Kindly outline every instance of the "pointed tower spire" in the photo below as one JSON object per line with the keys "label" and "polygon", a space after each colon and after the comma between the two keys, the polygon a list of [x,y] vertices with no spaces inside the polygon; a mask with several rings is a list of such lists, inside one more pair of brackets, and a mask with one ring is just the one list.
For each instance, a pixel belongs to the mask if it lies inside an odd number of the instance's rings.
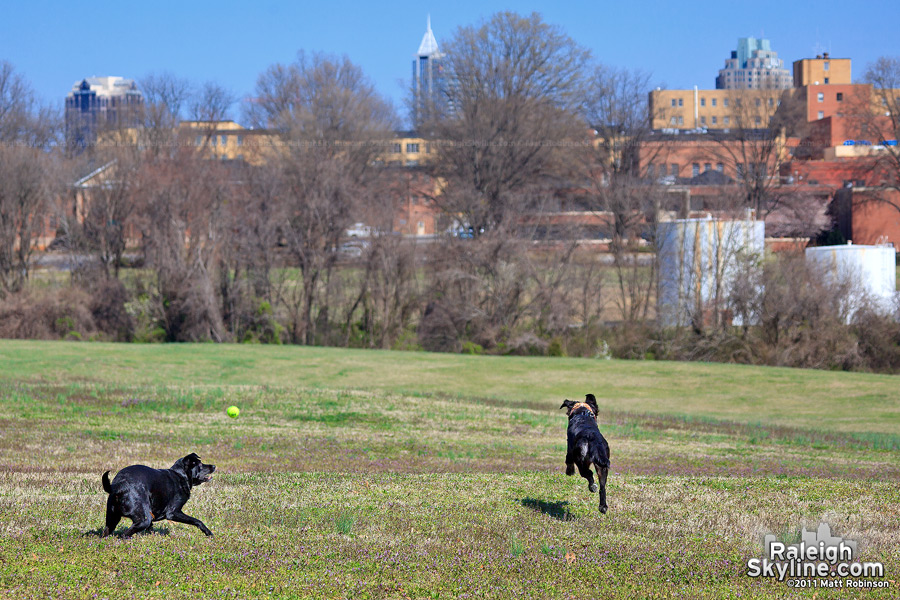
{"label": "pointed tower spire", "polygon": [[426,32],[418,50],[418,56],[430,56],[439,53],[438,45],[431,28],[430,15],[428,13],[427,20]]}

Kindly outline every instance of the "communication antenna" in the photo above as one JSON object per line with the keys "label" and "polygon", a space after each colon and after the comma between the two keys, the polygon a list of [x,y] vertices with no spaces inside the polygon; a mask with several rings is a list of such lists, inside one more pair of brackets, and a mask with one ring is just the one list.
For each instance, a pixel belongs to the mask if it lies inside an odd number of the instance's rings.
{"label": "communication antenna", "polygon": [[821,55],[825,52],[826,48],[820,43],[819,32],[818,28],[816,28],[816,42],[813,48],[813,56]]}

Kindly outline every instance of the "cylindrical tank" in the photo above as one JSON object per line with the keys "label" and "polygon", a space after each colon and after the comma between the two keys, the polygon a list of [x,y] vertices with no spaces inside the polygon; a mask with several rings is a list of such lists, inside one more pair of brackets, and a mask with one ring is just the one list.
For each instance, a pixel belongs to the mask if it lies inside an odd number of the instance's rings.
{"label": "cylindrical tank", "polygon": [[855,291],[848,300],[849,316],[865,302],[869,300],[876,309],[889,312],[893,311],[896,293],[896,249],[890,245],[855,245],[849,243],[845,245],[810,247],[805,250],[806,264],[813,264],[821,271],[821,275],[833,283],[848,283]]}
{"label": "cylindrical tank", "polygon": [[764,221],[742,220],[729,221],[707,218],[703,219],[685,219],[659,223],[657,231],[659,266],[658,318],[663,326],[686,325],[724,316],[731,320],[728,302],[736,277],[740,276],[742,260],[762,257],[764,250]]}

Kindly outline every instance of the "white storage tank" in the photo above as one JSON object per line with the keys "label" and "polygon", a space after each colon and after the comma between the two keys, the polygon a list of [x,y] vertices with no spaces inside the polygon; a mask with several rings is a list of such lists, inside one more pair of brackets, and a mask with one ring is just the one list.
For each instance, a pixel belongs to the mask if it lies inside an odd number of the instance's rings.
{"label": "white storage tank", "polygon": [[895,310],[896,286],[896,249],[891,245],[856,245],[849,243],[845,245],[811,247],[806,249],[805,256],[808,265],[813,265],[821,271],[821,275],[833,283],[849,283],[856,292],[847,298],[847,310],[848,318],[864,303],[868,301],[877,309],[885,313],[891,313]]}
{"label": "white storage tank", "polygon": [[728,300],[737,277],[741,276],[741,260],[762,258],[764,250],[764,222],[755,220],[717,220],[710,217],[705,219],[685,219],[659,223],[657,231],[659,265],[658,318],[663,326],[683,326],[695,323],[699,318],[701,323],[708,324],[714,319],[724,319],[728,322],[732,321]]}

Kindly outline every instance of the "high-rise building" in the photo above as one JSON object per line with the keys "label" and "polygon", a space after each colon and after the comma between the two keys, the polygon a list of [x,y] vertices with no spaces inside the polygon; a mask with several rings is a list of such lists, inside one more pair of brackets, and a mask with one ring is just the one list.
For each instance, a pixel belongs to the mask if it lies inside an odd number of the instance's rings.
{"label": "high-rise building", "polygon": [[778,58],[777,53],[772,50],[769,39],[748,38],[739,38],[737,50],[731,52],[731,57],[725,61],[725,68],[721,69],[716,80],[716,89],[787,89],[793,87],[793,77],[791,72],[784,67],[783,60]]}
{"label": "high-rise building", "polygon": [[90,77],[75,83],[66,98],[65,106],[66,140],[71,148],[84,147],[94,142],[98,134],[103,130],[137,126],[140,122],[143,105],[143,97],[134,80],[114,76]]}
{"label": "high-rise building", "polygon": [[446,85],[443,60],[445,55],[441,53],[431,28],[430,15],[427,19],[426,31],[413,62],[412,90],[413,96],[412,116],[413,126],[417,128],[435,111],[441,111],[447,106]]}

